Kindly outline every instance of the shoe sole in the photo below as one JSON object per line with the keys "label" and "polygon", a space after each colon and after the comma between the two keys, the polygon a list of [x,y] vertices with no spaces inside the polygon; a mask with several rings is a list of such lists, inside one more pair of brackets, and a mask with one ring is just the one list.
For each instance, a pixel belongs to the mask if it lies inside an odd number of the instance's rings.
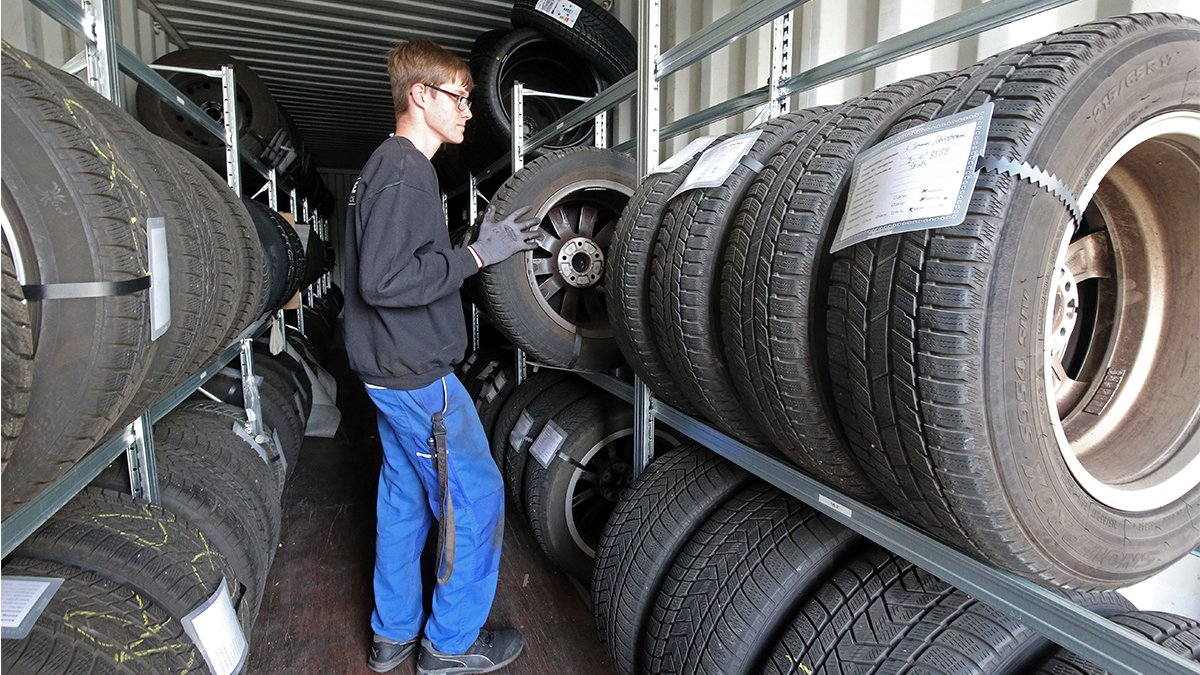
{"label": "shoe sole", "polygon": [[505,660],[484,669],[465,667],[457,667],[429,670],[422,669],[418,663],[417,675],[469,675],[479,673],[487,673],[496,671],[514,662],[524,652],[524,643],[522,643],[521,648],[512,656]]}
{"label": "shoe sole", "polygon": [[406,652],[399,655],[392,661],[380,663],[372,663],[369,659],[367,664],[369,669],[377,673],[386,673],[393,670],[410,657],[415,651],[415,646]]}

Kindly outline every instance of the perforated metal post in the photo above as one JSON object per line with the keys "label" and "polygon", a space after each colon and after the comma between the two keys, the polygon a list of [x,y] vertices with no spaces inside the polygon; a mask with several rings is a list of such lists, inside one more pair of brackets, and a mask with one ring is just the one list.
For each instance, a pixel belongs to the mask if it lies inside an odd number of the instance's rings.
{"label": "perforated metal post", "polygon": [[241,342],[241,367],[243,394],[247,420],[246,425],[246,431],[258,443],[264,443],[266,439],[263,429],[259,393],[254,374],[253,361],[254,357],[253,348],[253,341],[249,338],[243,338]]}
{"label": "perforated metal post", "polygon": [[594,133],[595,147],[599,149],[603,149],[608,147],[608,110],[597,115],[594,122]]}
{"label": "perforated metal post", "polygon": [[154,450],[153,425],[150,415],[147,413],[140,416],[127,428],[126,439],[126,457],[130,482],[130,491],[132,496],[154,504],[161,504],[161,498]]}
{"label": "perforated metal post", "polygon": [[[639,3],[638,32],[637,110],[637,131],[639,142],[637,146],[637,170],[640,177],[646,176],[658,163],[660,140],[660,88],[657,64],[661,47],[661,0],[644,0]],[[635,439],[633,472],[635,477],[641,474],[654,456],[655,419],[653,395],[639,377],[634,378],[634,423]]]}
{"label": "perforated metal post", "polygon": [[117,105],[121,105],[121,81],[119,75],[117,45],[115,37],[116,26],[113,0],[83,0],[82,6],[85,16],[84,21],[87,32],[85,50],[89,85],[99,93]]}
{"label": "perforated metal post", "polygon": [[221,67],[222,76],[223,116],[226,150],[226,167],[228,184],[239,198],[242,194],[242,185],[239,155],[239,131],[237,125],[237,110],[235,72],[231,66],[226,65]]}
{"label": "perforated metal post", "polygon": [[772,34],[771,70],[769,85],[770,115],[774,118],[790,111],[790,99],[782,92],[782,85],[790,76],[792,53],[791,48],[792,20],[793,12],[789,11],[772,22]]}
{"label": "perforated metal post", "polygon": [[[469,172],[468,177],[468,223],[473,227],[478,217],[478,193],[477,184],[474,172]],[[470,305],[470,344],[472,352],[478,350],[480,343],[480,319],[478,306],[473,301]]]}
{"label": "perforated metal post", "polygon": [[523,167],[524,163],[524,84],[518,81],[513,83],[512,96],[512,106],[513,114],[512,119],[511,148],[512,170],[515,175]]}

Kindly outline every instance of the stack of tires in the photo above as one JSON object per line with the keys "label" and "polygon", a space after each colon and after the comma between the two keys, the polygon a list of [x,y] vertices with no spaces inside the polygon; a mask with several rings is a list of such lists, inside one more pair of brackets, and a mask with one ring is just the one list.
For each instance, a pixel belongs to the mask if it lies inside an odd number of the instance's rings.
{"label": "stack of tires", "polygon": [[[460,368],[460,377],[476,404],[496,462],[505,483],[509,516],[526,518],[542,550],[552,562],[571,577],[589,584],[600,537],[608,518],[633,479],[633,410],[569,372],[545,369],[533,372],[518,386],[514,376],[515,359],[511,348],[482,348],[469,356]],[[657,447],[668,449],[678,445],[678,438],[662,427],[656,433]]]}
{"label": "stack of tires", "polygon": [[[128,423],[237,339],[260,317],[278,307],[297,284],[305,261],[293,233],[255,205],[254,218],[215,173],[190,155],[158,139],[75,78],[3,44],[3,208],[6,222],[4,248],[4,418],[3,512],[4,518],[62,475],[111,431]],[[167,267],[151,273],[151,250],[159,248],[152,219],[162,217]],[[152,336],[152,317],[163,332]]]}
{"label": "stack of tires", "polygon": [[[1098,667],[1048,641],[1041,635],[879,547],[702,448],[684,447],[660,456],[634,484],[611,517],[600,544],[592,587],[593,606],[599,630],[620,673],[812,673],[816,672],[1061,673],[1102,673]],[[1066,594],[1070,600],[1188,658],[1200,661],[1200,621],[1158,612],[1139,612],[1115,591],[1076,592]]]}
{"label": "stack of tires", "polygon": [[[1140,582],[1200,545],[1194,517],[1200,503],[1200,379],[1181,366],[1196,350],[1197,294],[1194,186],[1200,181],[1200,103],[1178,95],[1198,67],[1196,21],[1167,14],[1136,14],[1077,26],[1006,51],[959,72],[912,78],[838,105],[787,114],[721,143],[745,143],[749,150],[720,186],[681,189],[698,158],[643,181],[617,225],[608,255],[607,306],[620,350],[662,401],[703,418],[750,445],[778,453],[807,473],[852,496],[875,504],[961,549],[1052,588],[1113,589]],[[875,237],[831,254],[857,155],[873,145],[923,123],[991,103],[994,107],[981,168],[961,225]]]}
{"label": "stack of tires", "polygon": [[[112,668],[134,657],[149,672],[180,672],[199,669],[218,647],[234,652],[245,648],[259,607],[280,534],[280,497],[290,462],[278,430],[266,426],[257,439],[246,432],[245,410],[222,402],[186,401],[154,425],[161,503],[157,505],[128,496],[129,476],[122,461],[113,464],[14,551],[2,574],[62,577],[65,583],[38,619],[28,637],[4,645],[3,668],[11,672],[68,671]],[[186,622],[211,604],[228,606],[237,620],[224,642],[216,643]],[[266,403],[276,384],[273,378],[263,377],[264,416],[277,411]]]}
{"label": "stack of tires", "polygon": [[[513,129],[512,86],[519,81],[528,89],[574,97],[578,100],[540,96],[525,98],[522,134],[526,139],[552,124],[579,105],[636,69],[636,40],[618,19],[591,0],[580,0],[571,4],[574,15],[561,4],[516,0],[510,14],[513,30],[492,30],[480,35],[472,47],[469,62],[475,86],[471,95],[473,118],[468,125],[464,144],[444,146],[434,158],[443,188],[452,188],[465,182],[469,171],[481,172],[511,150]],[[546,144],[536,154],[550,153],[565,148],[595,145],[594,130],[587,124],[566,132]],[[497,183],[491,180],[483,189],[489,196]]]}
{"label": "stack of tires", "polygon": [[[294,188],[300,197],[305,197],[317,212],[326,215],[331,214],[336,201],[317,172],[312,156],[305,152],[302,138],[288,114],[275,100],[258,75],[245,63],[227,54],[213,50],[188,48],[167,53],[153,63],[158,66],[215,71],[226,65],[233,67],[236,85],[235,102],[240,146],[268,166],[276,169],[283,189]],[[210,167],[224,175],[226,164],[226,147],[222,140],[183,114],[152,90],[144,87],[138,89],[136,100],[138,118],[146,128],[199,158]],[[220,124],[224,118],[225,104],[221,80],[206,74],[160,69],[160,74],[187,98]],[[257,188],[253,183],[265,180],[255,172],[244,172],[248,187]]]}

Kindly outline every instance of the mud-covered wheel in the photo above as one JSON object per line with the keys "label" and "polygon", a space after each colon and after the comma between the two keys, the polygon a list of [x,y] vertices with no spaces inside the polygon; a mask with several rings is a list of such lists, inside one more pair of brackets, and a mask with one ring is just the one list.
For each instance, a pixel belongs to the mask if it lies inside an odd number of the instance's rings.
{"label": "mud-covered wheel", "polygon": [[533,207],[533,215],[541,221],[538,248],[484,269],[481,274],[487,303],[498,328],[533,360],[554,367],[596,371],[618,366],[621,358],[608,321],[604,288],[605,255],[621,213],[635,189],[635,169],[631,157],[614,151],[591,148],[569,148],[536,160],[509,179],[492,200],[501,215],[525,206]]}

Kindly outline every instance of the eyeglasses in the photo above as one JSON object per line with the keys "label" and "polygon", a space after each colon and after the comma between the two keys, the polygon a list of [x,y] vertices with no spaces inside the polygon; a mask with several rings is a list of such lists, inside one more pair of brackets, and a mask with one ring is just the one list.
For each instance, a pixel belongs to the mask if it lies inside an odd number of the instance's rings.
{"label": "eyeglasses", "polygon": [[454,99],[456,101],[457,109],[460,111],[465,111],[470,110],[472,103],[467,96],[457,94],[438,87],[431,83],[424,83],[424,86],[447,95]]}

